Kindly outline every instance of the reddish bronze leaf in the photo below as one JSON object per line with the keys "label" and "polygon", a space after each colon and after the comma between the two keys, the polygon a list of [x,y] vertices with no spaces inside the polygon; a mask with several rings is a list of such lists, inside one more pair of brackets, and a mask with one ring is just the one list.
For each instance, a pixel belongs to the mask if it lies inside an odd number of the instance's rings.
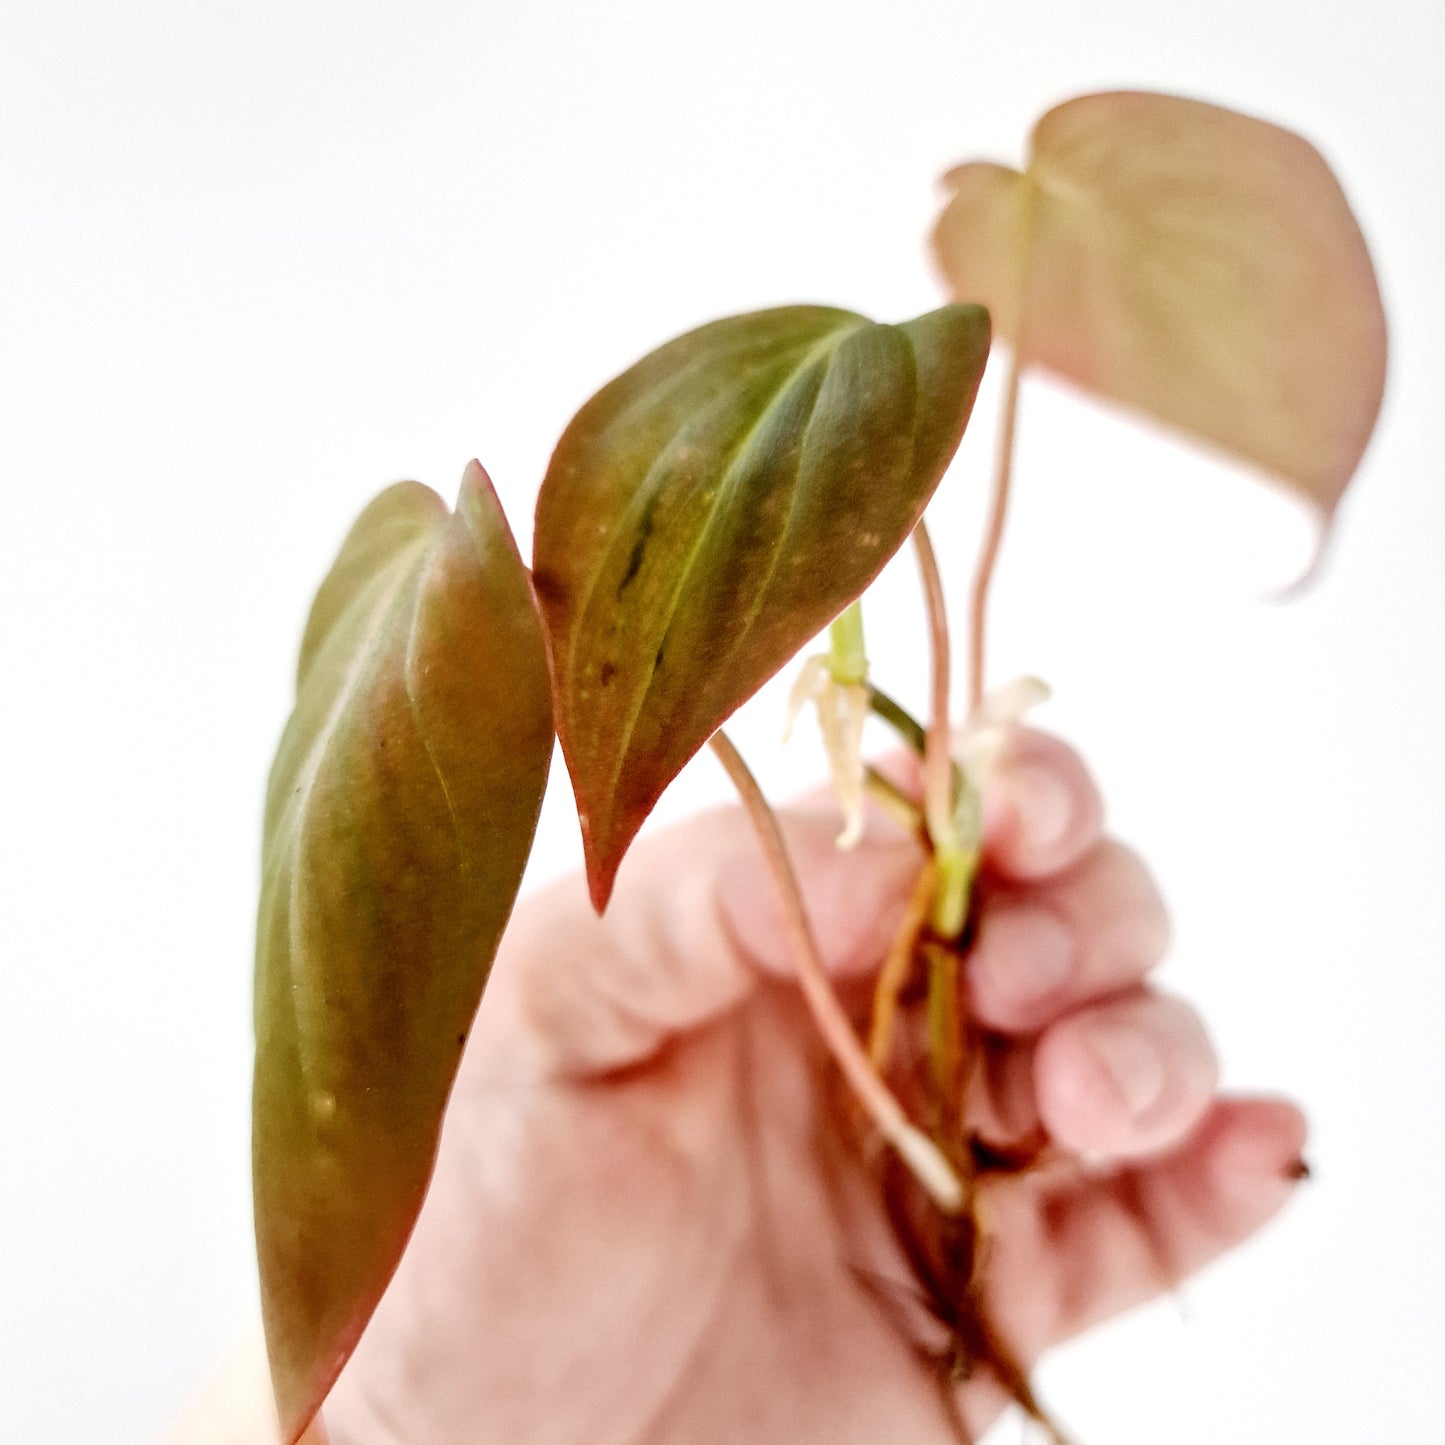
{"label": "reddish bronze leaf", "polygon": [[535,539],[536,586],[550,638],[558,729],[578,801],[594,903],[604,906],[620,859],[665,786],[729,715],[869,584],[914,526],[957,446],[986,360],[989,321],[980,307],[951,306],[900,326],[877,325],[849,312],[801,305],[723,320],[673,340],[607,386],[572,421],[556,450],[540,494]]}
{"label": "reddish bronze leaf", "polygon": [[296,706],[277,752],[267,799],[257,949],[253,1148],[256,1225],[267,1342],[284,1439],[300,1437],[351,1352],[400,1258],[430,1179],[446,1098],[528,855],[550,759],[552,732],[543,638],[522,564],[487,476],[475,462],[466,471],[455,513],[420,483],[399,483],[380,495],[357,520],[315,601],[302,645]]}
{"label": "reddish bronze leaf", "polygon": [[955,296],[988,306],[997,331],[1015,344],[1022,364],[1039,365],[1096,394],[1160,420],[1255,466],[1303,496],[1328,520],[1364,451],[1382,399],[1386,352],[1384,315],[1366,244],[1337,181],[1319,153],[1299,136],[1262,121],[1195,101],[1141,92],[1082,96],[1047,113],[1035,129],[1025,171],[979,162],[959,166],[945,180],[952,194],[935,231],[936,254]]}

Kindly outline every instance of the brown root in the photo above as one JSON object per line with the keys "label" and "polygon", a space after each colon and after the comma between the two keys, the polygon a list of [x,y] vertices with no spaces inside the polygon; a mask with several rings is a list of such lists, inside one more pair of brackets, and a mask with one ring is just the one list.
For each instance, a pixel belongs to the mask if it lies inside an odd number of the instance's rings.
{"label": "brown root", "polygon": [[890,1031],[895,1046],[886,1062],[893,1087],[912,1116],[931,1123],[934,1139],[964,1183],[964,1209],[955,1213],[942,1212],[892,1152],[870,1149],[866,1139],[859,1139],[860,1152],[875,1159],[878,1187],[896,1240],[918,1284],[922,1306],[943,1330],[944,1345],[920,1350],[934,1370],[944,1406],[960,1445],[974,1445],[959,1401],[959,1387],[970,1380],[988,1376],[1053,1445],[1069,1445],[1066,1435],[1045,1409],[1031,1385],[1028,1366],[993,1322],[988,1289],[989,1242],[984,1210],[987,1181],[1026,1173],[1048,1162],[1051,1145],[1041,1130],[1016,1140],[987,1139],[974,1128],[987,1084],[986,1039],[967,1014],[961,988],[949,992],[952,1014],[945,1029],[938,1018],[940,975],[957,983],[966,944],[945,943],[925,931],[915,935],[914,964],[907,978],[889,993],[896,1020]]}
{"label": "brown root", "polygon": [[976,1198],[973,1210],[953,1217],[942,1214],[891,1155],[882,1158],[882,1194],[894,1234],[919,1284],[923,1306],[947,1333],[944,1347],[922,1351],[935,1372],[943,1402],[961,1445],[974,1445],[959,1403],[959,1386],[987,1374],[1022,1412],[1039,1427],[1051,1445],[1069,1445],[1068,1438],[1049,1414],[1032,1388],[1028,1368],[992,1322],[987,1293],[987,1237],[978,1217]]}

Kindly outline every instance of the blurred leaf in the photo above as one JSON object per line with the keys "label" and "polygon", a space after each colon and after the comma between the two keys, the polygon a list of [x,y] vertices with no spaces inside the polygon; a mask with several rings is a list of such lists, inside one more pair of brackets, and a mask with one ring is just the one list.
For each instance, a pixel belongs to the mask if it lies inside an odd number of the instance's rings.
{"label": "blurred leaf", "polygon": [[1158,419],[1257,466],[1307,498],[1328,521],[1363,452],[1382,402],[1386,323],[1363,236],[1329,167],[1308,141],[1270,124],[1194,100],[1140,93],[1086,95],[1053,109],[1037,124],[1025,173],[982,162],[959,166],[945,180],[952,193],[935,232],[936,253],[955,296],[987,305],[997,330],[1016,344],[1021,363],[1041,365],[1085,389]]}
{"label": "blurred leaf", "polygon": [[396,1267],[430,1179],[445,1102],[529,851],[548,768],[552,738],[544,643],[524,569],[486,474],[474,462],[465,474],[455,513],[417,482],[393,485],[361,514],[317,596],[302,644],[297,702],[274,763],[267,800],[257,947],[253,1158],[257,1239],[268,1350],[285,1438],[294,1442],[329,1391]]}
{"label": "blurred leaf", "polygon": [[900,326],[877,325],[844,310],[800,305],[722,320],[673,340],[609,384],[578,413],[558,445],[539,497],[535,539],[536,585],[551,643],[558,730],[578,801],[594,904],[605,905],[620,858],[667,784],[730,714],[866,587],[910,532],[958,445],[986,359],[989,319],[977,306],[950,306]]}

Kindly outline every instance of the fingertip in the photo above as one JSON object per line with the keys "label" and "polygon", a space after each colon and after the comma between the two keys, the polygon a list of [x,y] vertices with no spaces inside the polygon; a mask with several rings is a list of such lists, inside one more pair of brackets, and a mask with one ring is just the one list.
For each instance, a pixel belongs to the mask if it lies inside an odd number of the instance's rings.
{"label": "fingertip", "polygon": [[986,906],[981,912],[977,935],[967,966],[973,1010],[984,1026],[1006,1033],[1015,1034],[1038,1030],[1058,1011],[1050,1006],[1068,990],[1078,973],[1079,948],[1075,930],[1054,913],[1035,903],[1010,900]]}
{"label": "fingertip", "polygon": [[1289,1101],[1275,1098],[1244,1098],[1218,1101],[1195,1138],[1193,1149],[1198,1175],[1196,1183],[1200,1198],[1209,1202],[1217,1229],[1231,1237],[1243,1238],[1266,1223],[1288,1201],[1308,1173],[1303,1154],[1308,1128],[1301,1110]]}
{"label": "fingertip", "polygon": [[1022,1310],[1017,1333],[1037,1350],[1182,1283],[1185,1279],[1249,1238],[1279,1211],[1295,1190],[1306,1126],[1298,1110],[1284,1100],[1216,1099],[1186,1141],[1168,1155],[1117,1170],[1087,1171],[1046,1198],[1037,1216],[1040,1234],[1027,1241],[1032,1253],[1026,1267],[1036,1269],[1039,1256],[1053,1260],[1054,1286],[1035,1301],[1032,1311]]}
{"label": "fingertip", "polygon": [[1058,876],[1027,887],[993,888],[983,899],[968,972],[974,1005],[981,1022],[1007,1034],[1035,1034],[1079,1007],[1136,989],[1165,955],[1171,934],[1165,904],[1140,858],[1122,845],[1105,840],[1093,846],[1084,859]]}
{"label": "fingertip", "polygon": [[1014,735],[990,784],[984,806],[984,847],[990,866],[1003,875],[1021,880],[1044,878],[1075,863],[1103,835],[1103,800],[1080,756],[1061,740],[1031,729],[1019,729]]}
{"label": "fingertip", "polygon": [[1218,1062],[1198,1015],[1181,1001],[1152,994],[1141,994],[1084,1009],[1060,1021],[1041,1037],[1034,1058],[1034,1082],[1041,1120],[1056,1141],[1070,1151],[1117,1160],[1142,1159],[1174,1147],[1194,1130],[1209,1107],[1218,1076]]}

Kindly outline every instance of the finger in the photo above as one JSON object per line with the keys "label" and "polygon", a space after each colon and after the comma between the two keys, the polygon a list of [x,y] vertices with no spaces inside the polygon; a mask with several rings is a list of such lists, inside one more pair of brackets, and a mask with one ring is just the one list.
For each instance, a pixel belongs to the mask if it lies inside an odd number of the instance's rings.
{"label": "finger", "polygon": [[967,968],[973,1009],[985,1027],[1014,1035],[1037,1033],[1058,1015],[1085,1002],[1135,985],[1162,960],[1169,942],[1169,924],[1163,901],[1140,858],[1120,843],[1098,841],[1070,870],[1027,889],[998,888],[986,894],[981,906],[977,939]]}
{"label": "finger", "polygon": [[1218,1081],[1218,1061],[1196,1012],[1178,999],[1140,991],[1068,1015],[1041,1036],[1033,1052],[1033,1087],[1040,1123],[1055,1143],[1072,1152],[1121,1160],[1157,1154],[1180,1143],[1206,1112]]}
{"label": "finger", "polygon": [[[794,970],[780,893],[745,817],[735,808],[692,819],[638,842],[622,866],[606,916],[593,914],[580,878],[564,879],[520,904],[495,967],[491,1017],[515,1019],[536,1064],[561,1073],[598,1072],[626,1067],[652,1056],[671,1037],[701,1026],[739,1003],[763,976],[792,977]],[[838,813],[825,809],[780,811],[780,822],[824,966],[837,976],[860,974],[877,967],[923,859],[916,841],[883,824],[871,826],[858,846],[846,852],[837,849]]]}
{"label": "finger", "polygon": [[1003,1148],[1042,1134],[1068,1151],[1117,1161],[1157,1153],[1174,1145],[1194,1127],[1211,1102],[1218,1075],[1218,1062],[1196,1013],[1176,999],[1137,991],[1066,1016],[1036,1040],[1017,1042],[996,1035],[985,1037],[987,1089],[977,1102],[974,1124],[984,1138]]}
{"label": "finger", "polygon": [[986,793],[984,815],[985,860],[990,870],[1002,877],[1026,882],[1050,876],[1076,863],[1101,838],[1104,804],[1080,756],[1060,739],[1032,729],[1020,728],[1012,735]]}
{"label": "finger", "polygon": [[1036,1282],[1036,1288],[1001,1291],[996,1303],[999,1322],[1027,1359],[1089,1326],[1172,1289],[1208,1263],[1254,1234],[1286,1203],[1303,1175],[1301,1156],[1306,1127],[1298,1109],[1283,1100],[1245,1099],[1217,1102],[1184,1145],[1162,1159],[1106,1177],[1083,1179],[1036,1196],[1027,1180],[1013,1181],[998,1207],[1008,1213],[997,1234],[996,1278]]}

